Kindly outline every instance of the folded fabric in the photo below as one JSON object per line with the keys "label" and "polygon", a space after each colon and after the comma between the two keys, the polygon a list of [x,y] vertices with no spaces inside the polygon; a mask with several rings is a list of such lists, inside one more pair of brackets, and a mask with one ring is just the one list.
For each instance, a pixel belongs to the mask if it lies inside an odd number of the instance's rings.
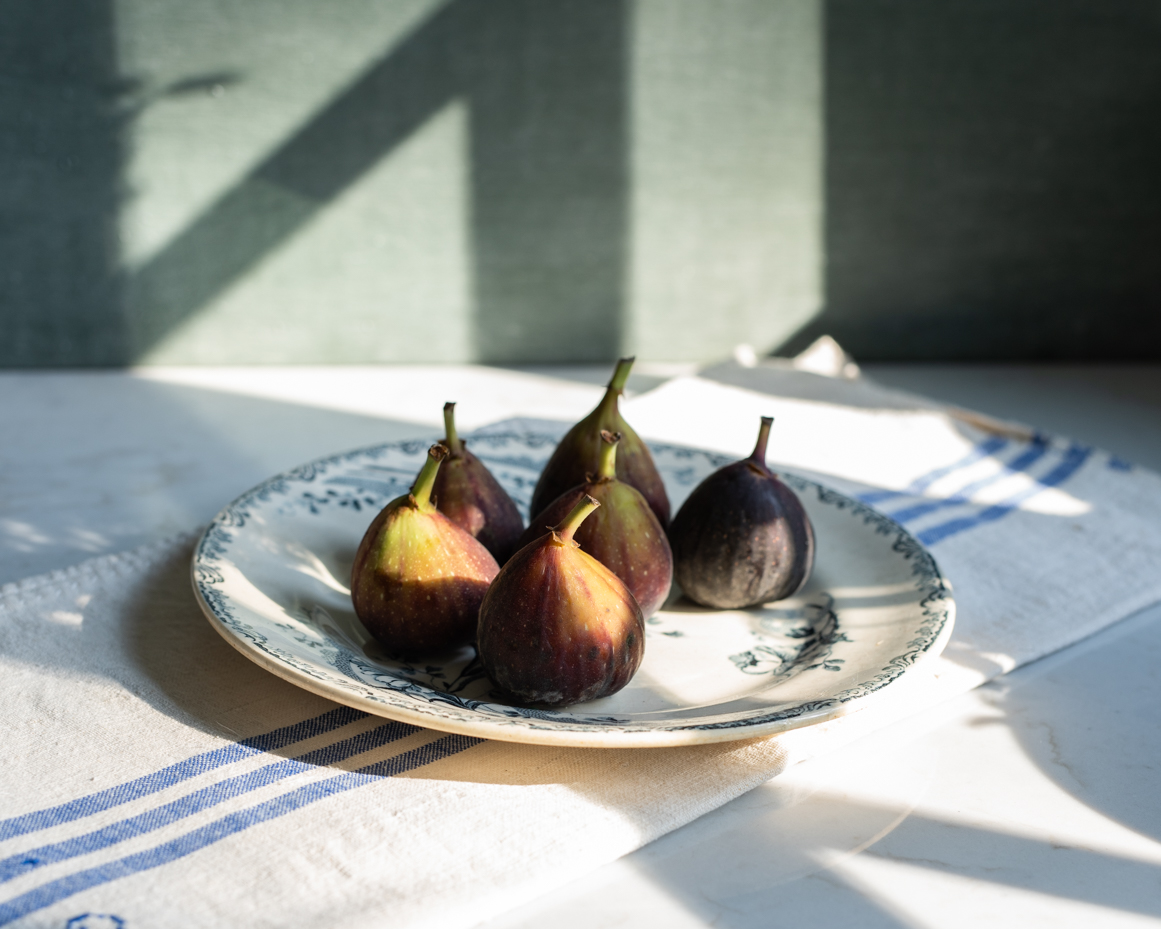
{"label": "folded fabric", "polygon": [[646,438],[748,454],[762,414],[776,416],[770,460],[850,492],[893,516],[929,545],[954,586],[959,606],[955,637],[930,674],[887,688],[866,711],[770,739],[690,748],[610,751],[523,746],[448,735],[362,714],[301,691],[252,665],[221,640],[199,613],[188,581],[189,536],[0,588],[0,659],[7,755],[0,784],[0,926],[233,925],[347,927],[475,924],[597,867],[736,797],[797,761],[864,735],[907,713],[1065,645],[1161,598],[1155,566],[1161,553],[1161,478],[1077,443],[966,421],[960,414],[868,384],[773,368],[679,379],[625,404],[628,419]]}

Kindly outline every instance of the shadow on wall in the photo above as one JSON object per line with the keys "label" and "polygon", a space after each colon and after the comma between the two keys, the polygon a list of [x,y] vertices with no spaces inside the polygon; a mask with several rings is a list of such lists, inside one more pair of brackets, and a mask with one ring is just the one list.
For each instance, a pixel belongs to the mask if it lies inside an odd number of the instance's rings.
{"label": "shadow on wall", "polygon": [[[0,160],[18,179],[3,195],[16,197],[16,211],[6,210],[0,241],[11,263],[0,296],[0,312],[14,336],[0,346],[0,365],[129,364],[252,268],[450,101],[464,98],[470,113],[471,212],[476,312],[474,327],[476,355],[485,362],[608,360],[620,351],[626,238],[626,0],[592,0],[548,5],[526,0],[451,0],[314,117],[128,280],[120,276],[116,243],[125,113],[119,110],[109,2],[76,10],[53,0],[47,4],[5,3],[0,9],[8,99],[0,101],[0,120],[12,124]],[[43,89],[44,100],[20,99],[29,86]]]}
{"label": "shadow on wall", "polygon": [[825,311],[777,352],[793,355],[823,333],[832,334],[859,360],[968,359],[1161,359],[1161,133],[1161,7],[1153,0],[953,0],[936,4],[905,0],[827,0],[825,41],[826,231]]}
{"label": "shadow on wall", "polygon": [[80,5],[61,0],[28,3],[0,0],[0,317],[3,321],[0,365],[28,364],[29,359],[55,365],[110,364],[126,360],[122,281],[118,272],[118,222],[122,196],[123,130],[126,116],[119,103],[126,88],[117,78],[111,0],[94,0]]}

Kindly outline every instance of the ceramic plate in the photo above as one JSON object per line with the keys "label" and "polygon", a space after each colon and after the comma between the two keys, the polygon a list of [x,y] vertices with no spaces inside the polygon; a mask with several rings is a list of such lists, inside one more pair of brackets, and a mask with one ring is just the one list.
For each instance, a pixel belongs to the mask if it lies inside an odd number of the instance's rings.
{"label": "ceramic plate", "polygon": [[[901,526],[852,499],[798,476],[782,475],[804,502],[817,534],[816,566],[808,586],[795,598],[748,610],[714,612],[676,596],[648,622],[645,658],[635,678],[618,695],[556,711],[512,706],[493,690],[471,648],[413,664],[390,660],[362,628],[351,608],[348,580],[355,549],[372,518],[386,502],[406,491],[426,457],[427,442],[385,444],[324,459],[266,481],[224,509],[205,532],[193,557],[193,584],[208,619],[229,642],[262,667],[314,693],[365,711],[435,729],[507,741],[593,747],[638,747],[684,745],[757,737],[825,720],[848,712],[943,648],[952,628],[954,603],[932,556]],[[515,428],[475,435],[470,445],[511,494],[525,515],[536,479],[557,437]],[[652,449],[675,511],[694,486],[731,458],[689,448],[654,445]]]}

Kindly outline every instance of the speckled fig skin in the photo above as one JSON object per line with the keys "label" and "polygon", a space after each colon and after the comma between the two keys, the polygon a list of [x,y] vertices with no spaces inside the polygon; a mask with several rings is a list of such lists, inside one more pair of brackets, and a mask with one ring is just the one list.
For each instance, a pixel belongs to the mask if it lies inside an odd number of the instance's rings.
{"label": "speckled fig skin", "polygon": [[618,435],[603,431],[602,436],[605,447],[598,473],[554,500],[520,538],[520,548],[547,533],[566,518],[579,501],[588,494],[602,505],[577,528],[574,538],[581,548],[611,570],[629,587],[646,618],[655,614],[668,597],[673,577],[673,558],[664,529],[640,492],[615,477],[612,465],[618,450]]}
{"label": "speckled fig skin", "polygon": [[454,422],[454,402],[443,407],[447,434],[443,442],[450,452],[438,471],[432,493],[437,509],[478,540],[502,566],[515,551],[525,526],[516,505],[483,463],[472,454],[457,434]]}
{"label": "speckled fig skin", "polygon": [[[538,515],[561,494],[583,483],[587,473],[595,471],[601,450],[600,431],[619,432],[622,436],[616,463],[616,475],[618,479],[636,488],[646,499],[663,527],[669,526],[670,507],[666,490],[647,446],[626,422],[619,412],[618,402],[634,360],[631,356],[619,361],[603,398],[591,413],[571,428],[558,445],[541,474],[530,503],[530,512]],[[542,525],[544,520],[534,519],[531,524]]]}
{"label": "speckled fig skin", "polygon": [[500,568],[486,548],[435,508],[430,499],[431,488],[445,448],[438,445],[433,448],[411,492],[392,501],[376,516],[365,534],[356,554],[351,577],[352,601],[359,620],[390,655],[408,659],[441,652],[470,643],[475,633],[481,604],[490,583]]}
{"label": "speckled fig skin", "polygon": [[719,469],[704,480],[691,494],[675,516],[669,535],[673,552],[675,579],[686,595],[702,605],[722,609],[742,608],[789,597],[799,590],[809,577],[813,565],[815,544],[812,525],[798,497],[765,466],[765,452],[771,419],[764,416],[757,446],[751,457]]}
{"label": "speckled fig skin", "polygon": [[480,610],[477,650],[484,668],[497,688],[525,703],[558,706],[585,702],[616,693],[628,683],[640,665],[644,651],[644,616],[628,588],[613,572],[579,548],[567,526],[582,510],[581,521],[597,503],[586,497],[559,528],[518,551],[496,577]]}

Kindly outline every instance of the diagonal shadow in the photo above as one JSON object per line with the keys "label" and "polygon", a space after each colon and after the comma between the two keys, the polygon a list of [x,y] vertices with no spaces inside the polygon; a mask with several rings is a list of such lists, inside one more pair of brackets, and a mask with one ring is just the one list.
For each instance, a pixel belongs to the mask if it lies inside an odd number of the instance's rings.
{"label": "diagonal shadow", "polygon": [[980,880],[1106,908],[1161,918],[1161,897],[1155,892],[1161,875],[1156,864],[1095,849],[1027,837],[978,826],[949,822],[932,816],[912,815],[898,828],[875,845],[866,853],[881,859],[956,875],[967,875]]}
{"label": "diagonal shadow", "polygon": [[138,359],[170,331],[211,302],[296,232],[454,98],[466,98],[470,109],[471,217],[476,295],[476,353],[481,361],[603,360],[616,355],[620,344],[626,208],[625,95],[626,0],[540,4],[530,0],[451,0],[231,189],[137,273],[127,286],[131,358]]}
{"label": "diagonal shadow", "polygon": [[[1161,917],[1161,898],[1155,893],[1161,873],[1156,864],[1106,851],[946,819],[935,813],[908,812],[896,805],[852,798],[849,794],[824,792],[780,810],[758,811],[747,825],[720,815],[694,821],[633,855],[635,868],[710,925],[735,929],[763,926],[827,925],[894,926],[906,924],[886,909],[893,892],[869,893],[855,878],[861,856],[993,885],[1147,917]],[[864,851],[829,844],[877,830],[884,830]],[[706,862],[717,858],[734,863],[731,868],[706,869]],[[830,827],[840,821],[848,825],[843,831]]]}

